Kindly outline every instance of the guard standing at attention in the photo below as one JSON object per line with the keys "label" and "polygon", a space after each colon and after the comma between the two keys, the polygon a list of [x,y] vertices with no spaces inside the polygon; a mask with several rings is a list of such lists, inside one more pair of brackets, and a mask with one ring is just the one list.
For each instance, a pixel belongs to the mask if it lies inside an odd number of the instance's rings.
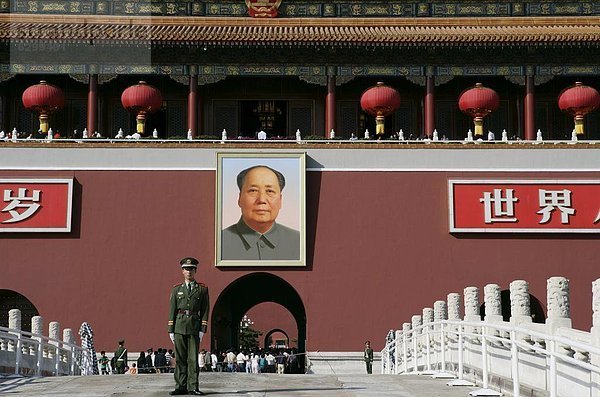
{"label": "guard standing at attention", "polygon": [[366,369],[368,374],[372,374],[373,353],[373,350],[370,345],[370,341],[367,340],[365,343],[364,356],[364,360],[366,365]]}
{"label": "guard standing at attention", "polygon": [[209,294],[207,286],[195,280],[198,262],[196,258],[187,257],[180,261],[184,282],[173,287],[170,296],[170,306],[168,326],[169,335],[175,346],[175,356],[176,360],[175,375],[176,388],[169,395],[203,395],[198,389],[198,353],[200,343],[207,329],[209,306]]}
{"label": "guard standing at attention", "polygon": [[125,341],[121,339],[118,343],[118,347],[114,354],[115,366],[114,366],[116,370],[117,374],[125,374],[125,368],[127,365],[128,360],[127,359],[127,349],[124,347]]}

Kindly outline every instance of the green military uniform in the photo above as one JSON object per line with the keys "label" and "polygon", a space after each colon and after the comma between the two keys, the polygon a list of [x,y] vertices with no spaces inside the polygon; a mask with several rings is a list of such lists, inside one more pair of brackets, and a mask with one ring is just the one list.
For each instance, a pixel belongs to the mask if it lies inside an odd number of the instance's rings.
{"label": "green military uniform", "polygon": [[127,364],[127,349],[123,346],[124,344],[122,340],[121,342],[120,340],[118,349],[114,352],[115,367],[117,374],[124,374],[125,372],[125,368]]}
{"label": "green military uniform", "polygon": [[[209,293],[206,285],[193,281],[188,289],[185,282],[174,286],[171,290],[168,329],[168,333],[174,333],[175,355],[176,359],[175,378],[177,390],[193,391],[198,389],[198,355],[200,339],[198,334],[207,330],[209,306]],[[181,266],[185,267],[185,259]]]}

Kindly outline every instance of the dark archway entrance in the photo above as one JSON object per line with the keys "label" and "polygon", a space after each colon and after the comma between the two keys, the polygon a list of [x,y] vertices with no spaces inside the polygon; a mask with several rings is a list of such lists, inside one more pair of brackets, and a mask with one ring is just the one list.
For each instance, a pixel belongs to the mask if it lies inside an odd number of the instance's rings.
{"label": "dark archway entrance", "polygon": [[290,339],[286,332],[284,330],[280,329],[274,329],[266,333],[266,334],[264,338],[264,347],[269,346],[273,344],[277,347],[279,347],[279,344],[277,339],[273,340],[272,336],[279,333],[283,335],[285,338],[283,342],[284,342],[286,346],[290,346]]}
{"label": "dark archway entrance", "polygon": [[[274,302],[286,308],[292,315],[296,322],[298,330],[298,353],[304,353],[306,349],[305,343],[306,337],[306,312],[302,300],[294,288],[286,281],[274,275],[262,272],[258,272],[241,277],[230,284],[220,295],[215,303],[211,318],[211,333],[212,337],[211,346],[212,351],[216,352],[238,347],[239,325],[244,314],[255,305],[265,302]],[[304,368],[304,355],[299,356],[301,367]]]}
{"label": "dark archway entrance", "polygon": [[25,331],[31,331],[31,317],[39,315],[38,311],[31,301],[30,301],[24,296],[12,290],[0,289],[0,326],[4,327],[8,327],[8,323],[9,311],[13,309],[17,309],[21,310],[21,329]]}

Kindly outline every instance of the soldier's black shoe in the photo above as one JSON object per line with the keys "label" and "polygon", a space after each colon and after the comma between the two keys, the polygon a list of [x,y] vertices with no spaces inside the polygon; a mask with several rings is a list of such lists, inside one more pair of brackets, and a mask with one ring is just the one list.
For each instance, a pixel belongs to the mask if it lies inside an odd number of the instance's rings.
{"label": "soldier's black shoe", "polygon": [[204,393],[198,390],[194,390],[192,391],[188,391],[188,394],[191,395],[204,395]]}
{"label": "soldier's black shoe", "polygon": [[169,393],[171,395],[187,395],[188,393],[188,391],[183,389],[176,389]]}

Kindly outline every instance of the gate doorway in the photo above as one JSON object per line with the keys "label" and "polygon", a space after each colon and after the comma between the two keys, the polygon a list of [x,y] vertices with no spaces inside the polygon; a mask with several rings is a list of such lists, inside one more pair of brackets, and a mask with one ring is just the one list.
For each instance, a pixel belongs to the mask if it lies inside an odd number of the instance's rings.
{"label": "gate doorway", "polygon": [[257,132],[264,130],[269,138],[280,136],[285,137],[287,134],[287,101],[263,100],[240,100],[240,117],[241,121],[240,130],[240,135],[244,137],[257,137]]}
{"label": "gate doorway", "polygon": [[237,279],[224,289],[216,301],[211,318],[211,351],[219,352],[231,349],[237,352],[239,348],[240,323],[245,314],[252,308],[262,303],[270,302],[280,305],[290,313],[295,321],[297,329],[297,343],[298,357],[301,368],[304,368],[306,347],[305,343],[306,337],[306,312],[302,300],[296,291],[289,283],[277,276],[267,273],[260,272],[250,274]]}

